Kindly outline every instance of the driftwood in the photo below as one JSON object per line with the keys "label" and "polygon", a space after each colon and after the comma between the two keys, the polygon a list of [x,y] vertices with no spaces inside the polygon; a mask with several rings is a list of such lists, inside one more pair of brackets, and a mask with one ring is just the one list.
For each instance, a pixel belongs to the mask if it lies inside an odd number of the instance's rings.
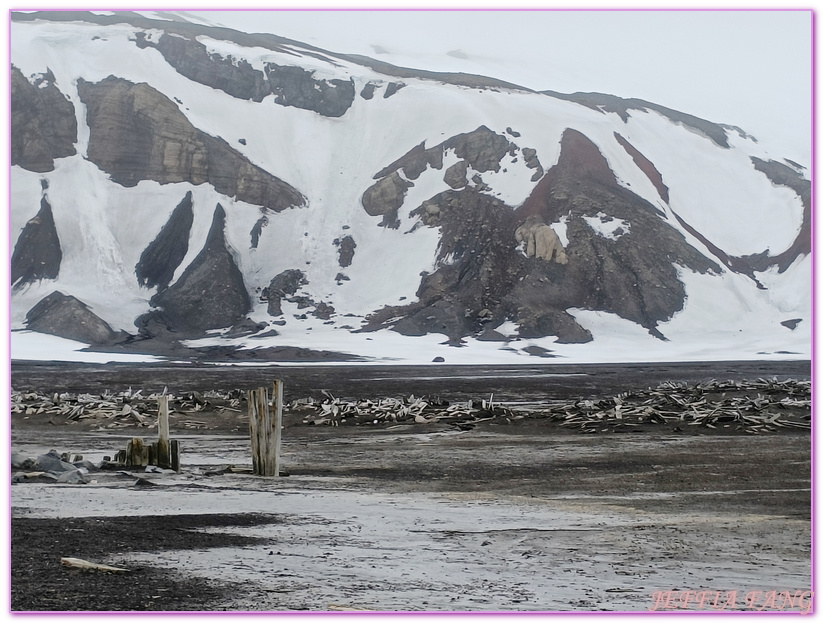
{"label": "driftwood", "polygon": [[790,379],[785,381],[758,379],[754,381],[712,381],[692,385],[667,382],[646,390],[626,392],[604,399],[547,400],[527,407],[511,408],[495,402],[493,393],[487,400],[461,402],[451,405],[437,398],[386,398],[379,400],[342,400],[325,391],[323,402],[307,398],[292,401],[290,408],[293,412],[306,412],[302,423],[311,425],[376,424],[386,422],[425,424],[439,422],[465,429],[485,420],[499,419],[509,422],[525,419],[548,419],[584,433],[611,431],[629,431],[642,425],[697,426],[709,428],[732,428],[754,434],[774,432],[781,428],[811,429],[811,382]]}
{"label": "driftwood", "polygon": [[[695,384],[667,382],[645,390],[626,392],[603,399],[584,398],[561,400],[551,398],[551,387],[546,387],[546,398],[530,405],[504,405],[493,397],[449,404],[438,397],[414,397],[345,400],[323,391],[323,399],[303,398],[292,401],[287,408],[291,415],[301,416],[305,425],[399,425],[441,423],[465,430],[484,420],[514,422],[525,419],[548,419],[566,428],[584,433],[631,430],[651,426],[720,428],[744,431],[754,435],[791,430],[811,430],[811,381],[761,379],[740,381],[711,381]],[[117,393],[83,394],[24,392],[11,390],[11,414],[41,414],[64,417],[69,422],[94,418],[102,429],[140,426],[150,428],[160,426],[151,416],[155,408],[159,414],[159,397],[167,395],[170,412],[177,418],[175,426],[190,429],[204,429],[210,425],[193,414],[208,409],[234,415],[245,410],[245,393],[239,390],[216,390],[202,393],[190,392],[175,396],[166,393],[144,396],[141,390],[129,390]]]}
{"label": "driftwood", "polygon": [[100,571],[114,573],[128,572],[128,569],[110,566],[105,564],[93,563],[82,559],[70,557],[62,557],[60,560],[62,565],[89,571]]}
{"label": "driftwood", "polygon": [[[144,395],[142,390],[130,390],[112,393],[107,390],[100,394],[44,393],[32,391],[24,392],[12,390],[10,410],[12,414],[35,415],[42,414],[64,418],[68,423],[86,421],[95,423],[99,430],[132,427],[156,428],[159,424],[151,415],[159,411],[161,398],[167,398],[170,413],[190,413],[211,409],[218,412],[240,412],[242,393],[238,390],[225,391],[217,390],[204,393],[190,392],[175,396],[166,391]],[[179,423],[187,428],[205,428],[205,422],[185,421]],[[219,400],[220,404],[212,405],[211,400]]]}

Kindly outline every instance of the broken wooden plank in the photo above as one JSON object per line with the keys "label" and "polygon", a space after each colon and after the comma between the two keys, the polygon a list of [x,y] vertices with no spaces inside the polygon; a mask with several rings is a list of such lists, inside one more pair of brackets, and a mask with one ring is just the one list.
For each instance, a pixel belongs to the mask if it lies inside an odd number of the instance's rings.
{"label": "broken wooden plank", "polygon": [[128,572],[129,570],[124,568],[116,567],[103,564],[90,562],[82,559],[70,557],[61,557],[60,562],[65,566],[77,568],[82,570],[99,571],[114,573],[119,573]]}

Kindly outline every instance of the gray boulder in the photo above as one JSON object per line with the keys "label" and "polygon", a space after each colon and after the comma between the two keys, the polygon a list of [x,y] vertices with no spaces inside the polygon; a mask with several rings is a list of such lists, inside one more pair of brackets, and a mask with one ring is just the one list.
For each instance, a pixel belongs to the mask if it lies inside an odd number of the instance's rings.
{"label": "gray boulder", "polygon": [[128,338],[124,332],[116,332],[103,320],[96,315],[81,301],[73,296],[66,295],[56,290],[36,304],[26,315],[26,325],[29,330],[53,335],[94,345],[109,345]]}
{"label": "gray boulder", "polygon": [[34,464],[34,469],[37,471],[60,473],[68,471],[73,471],[77,469],[75,466],[70,463],[63,461],[58,453],[54,450],[50,450],[49,452],[36,458]]}
{"label": "gray boulder", "polygon": [[35,458],[23,454],[17,451],[12,451],[10,456],[12,469],[30,470],[34,470]]}
{"label": "gray boulder", "polygon": [[57,483],[68,484],[87,484],[89,480],[86,474],[80,469],[71,469],[73,470],[66,471],[60,474],[57,479]]}

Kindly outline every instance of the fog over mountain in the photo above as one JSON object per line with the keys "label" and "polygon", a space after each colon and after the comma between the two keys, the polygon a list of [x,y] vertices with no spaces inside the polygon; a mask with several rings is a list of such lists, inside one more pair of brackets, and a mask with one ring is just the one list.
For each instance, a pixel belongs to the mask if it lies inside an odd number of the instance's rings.
{"label": "fog over mountain", "polygon": [[[802,358],[811,356],[811,164],[783,157],[743,129],[644,100],[597,92],[538,91],[497,77],[395,66],[375,57],[347,54],[283,37],[211,26],[190,15],[122,12],[12,13],[11,39],[12,358],[160,357],[265,361],[547,362]],[[73,353],[87,344],[102,354]]]}

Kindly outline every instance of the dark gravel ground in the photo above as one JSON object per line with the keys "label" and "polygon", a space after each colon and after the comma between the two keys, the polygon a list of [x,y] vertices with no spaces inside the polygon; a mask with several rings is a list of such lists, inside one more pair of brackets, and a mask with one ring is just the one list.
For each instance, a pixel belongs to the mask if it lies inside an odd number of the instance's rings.
{"label": "dark gravel ground", "polygon": [[[249,545],[261,542],[257,539],[230,534],[199,532],[199,528],[223,526],[252,526],[278,522],[278,517],[253,514],[221,514],[217,515],[186,515],[122,517],[57,519],[13,517],[11,532],[11,611],[173,611],[214,610],[225,597],[242,594],[242,587],[177,576],[160,568],[134,565],[122,562],[118,557],[129,552],[196,549]],[[64,556],[128,568],[126,573],[87,571],[62,565],[60,560]]]}

